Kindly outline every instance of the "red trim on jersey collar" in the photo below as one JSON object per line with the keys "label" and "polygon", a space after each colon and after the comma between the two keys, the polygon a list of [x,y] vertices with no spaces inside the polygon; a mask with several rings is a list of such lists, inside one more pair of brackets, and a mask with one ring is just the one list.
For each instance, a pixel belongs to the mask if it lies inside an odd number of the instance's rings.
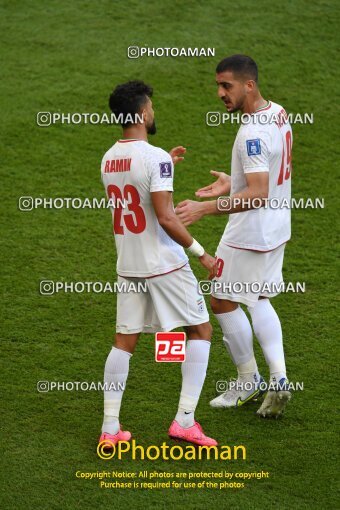
{"label": "red trim on jersey collar", "polygon": [[118,143],[125,143],[139,141],[145,141],[141,139],[121,139],[123,140],[118,140]]}
{"label": "red trim on jersey collar", "polygon": [[262,112],[269,109],[270,107],[271,109],[272,104],[270,100],[269,99],[269,104],[265,107],[259,109],[252,113],[254,113],[254,114]]}

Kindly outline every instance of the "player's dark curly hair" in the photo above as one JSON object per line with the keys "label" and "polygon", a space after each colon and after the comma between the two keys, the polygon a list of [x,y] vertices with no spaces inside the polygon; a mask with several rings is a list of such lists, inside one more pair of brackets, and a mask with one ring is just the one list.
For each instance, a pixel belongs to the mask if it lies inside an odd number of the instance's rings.
{"label": "player's dark curly hair", "polygon": [[227,71],[232,71],[236,77],[240,77],[245,79],[249,79],[254,80],[257,84],[258,80],[258,70],[257,65],[254,60],[250,57],[242,54],[236,54],[229,57],[225,58],[218,64],[216,69],[216,73],[221,73]]}
{"label": "player's dark curly hair", "polygon": [[[134,118],[136,114],[140,113],[141,109],[145,104],[148,97],[151,98],[153,93],[152,87],[139,80],[133,80],[119,85],[114,89],[109,98],[109,106],[111,110],[117,118],[121,113],[124,121],[129,113]],[[120,122],[124,126],[132,125],[132,122]]]}

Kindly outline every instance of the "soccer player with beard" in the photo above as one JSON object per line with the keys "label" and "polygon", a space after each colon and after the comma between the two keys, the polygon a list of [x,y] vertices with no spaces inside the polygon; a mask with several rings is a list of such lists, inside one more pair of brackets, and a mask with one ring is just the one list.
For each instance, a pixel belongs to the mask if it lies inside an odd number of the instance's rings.
{"label": "soccer player with beard", "polygon": [[[281,106],[263,98],[258,87],[258,71],[255,61],[246,55],[234,55],[221,61],[216,68],[216,79],[219,95],[229,113],[240,111],[247,116],[240,127],[232,150],[231,177],[222,172],[211,172],[218,178],[214,183],[197,191],[195,196],[209,198],[231,195],[225,199],[199,202],[187,200],[179,204],[175,211],[186,227],[208,214],[229,214],[229,220],[216,252],[218,269],[216,281],[219,285],[213,287],[211,306],[223,332],[223,341],[238,371],[237,382],[225,392],[211,401],[212,407],[230,407],[239,406],[261,395],[262,381],[253,352],[253,335],[250,323],[240,304],[246,305],[250,314],[254,332],[259,341],[270,371],[270,387],[258,412],[262,417],[279,417],[291,396],[289,391],[283,346],[281,323],[270,301],[278,292],[282,278],[282,267],[285,245],[291,234],[289,207],[270,208],[270,200],[289,203],[291,195],[291,171],[292,131],[285,111]],[[240,282],[242,286],[236,289],[235,282]]]}
{"label": "soccer player with beard", "polygon": [[[113,211],[113,227],[118,258],[117,263],[118,284],[127,284],[127,290],[118,294],[115,343],[105,363],[104,381],[107,386],[104,392],[104,417],[100,442],[108,447],[131,438],[131,432],[121,430],[119,416],[123,391],[128,375],[130,361],[141,332],[150,333],[184,327],[187,335],[186,358],[182,365],[182,386],[177,413],[168,432],[170,437],[200,445],[213,446],[218,443],[205,435],[200,425],[195,421],[194,414],[204,382],[208,363],[212,330],[204,300],[198,292],[198,283],[191,270],[184,248],[197,257],[211,278],[216,274],[216,262],[190,234],[175,214],[172,197],[174,172],[174,163],[181,160],[185,151],[184,147],[177,147],[169,153],[148,143],[148,136],[156,133],[152,100],[152,88],[140,81],[130,81],[115,88],[110,97],[109,104],[112,111],[121,121],[124,135],[107,151],[102,160],[101,173],[107,196],[116,200],[117,204]],[[144,282],[147,286],[147,293],[127,292],[131,282]],[[118,199],[127,201],[125,209],[119,206]]]}

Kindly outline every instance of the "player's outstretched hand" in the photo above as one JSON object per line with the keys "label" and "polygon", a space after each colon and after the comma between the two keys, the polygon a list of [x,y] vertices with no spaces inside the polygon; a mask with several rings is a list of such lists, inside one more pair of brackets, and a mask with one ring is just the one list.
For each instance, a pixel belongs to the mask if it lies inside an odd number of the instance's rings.
{"label": "player's outstretched hand", "polygon": [[190,200],[186,200],[179,203],[175,209],[175,211],[181,221],[185,226],[189,226],[199,220],[204,214],[202,210],[202,203]]}
{"label": "player's outstretched hand", "polygon": [[229,194],[231,185],[231,177],[223,172],[219,172],[212,170],[209,172],[218,179],[213,183],[196,191],[195,195],[198,197],[207,198],[217,197]]}
{"label": "player's outstretched hand", "polygon": [[210,255],[206,253],[205,252],[203,256],[199,258],[199,260],[203,266],[204,267],[209,271],[208,279],[210,280],[216,276],[217,268],[216,263],[216,259],[214,258]]}
{"label": "player's outstretched hand", "polygon": [[186,148],[185,148],[182,146],[177,146],[169,151],[169,153],[171,157],[174,164],[175,165],[184,159],[184,155],[186,152]]}

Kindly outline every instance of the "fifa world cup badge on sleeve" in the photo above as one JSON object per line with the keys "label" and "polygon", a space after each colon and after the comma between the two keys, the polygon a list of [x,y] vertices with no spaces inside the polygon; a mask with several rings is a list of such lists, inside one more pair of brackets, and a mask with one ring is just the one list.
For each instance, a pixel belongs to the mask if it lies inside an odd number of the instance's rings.
{"label": "fifa world cup badge on sleeve", "polygon": [[171,162],[163,162],[159,164],[160,166],[160,177],[163,178],[171,178],[172,176],[172,167]]}
{"label": "fifa world cup badge on sleeve", "polygon": [[260,139],[255,139],[251,140],[247,140],[246,142],[247,146],[247,150],[248,156],[259,155],[261,154],[261,148]]}

